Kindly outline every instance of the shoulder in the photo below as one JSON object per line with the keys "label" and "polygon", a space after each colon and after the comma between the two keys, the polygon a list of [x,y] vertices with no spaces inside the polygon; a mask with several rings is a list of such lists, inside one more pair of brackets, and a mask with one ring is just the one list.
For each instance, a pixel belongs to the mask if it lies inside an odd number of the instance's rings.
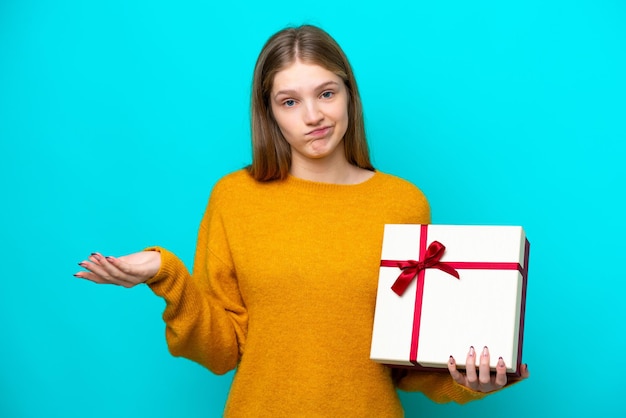
{"label": "shoulder", "polygon": [[246,169],[241,169],[225,175],[216,182],[213,188],[212,194],[228,193],[234,190],[238,190],[244,187],[254,187],[257,181],[252,178],[249,174]]}
{"label": "shoulder", "polygon": [[413,183],[407,180],[391,174],[377,171],[376,177],[381,186],[383,187],[391,193],[398,193],[422,200],[426,200],[426,197],[420,188]]}
{"label": "shoulder", "polygon": [[245,169],[241,169],[227,174],[222,177],[213,185],[209,199],[209,206],[218,206],[220,207],[239,204],[238,202],[246,197],[256,186],[257,181],[252,178]]}
{"label": "shoulder", "polygon": [[379,199],[384,202],[385,209],[391,213],[394,221],[389,223],[430,223],[430,205],[425,195],[420,188],[411,182],[402,178],[387,173],[377,172],[376,178],[381,195]]}

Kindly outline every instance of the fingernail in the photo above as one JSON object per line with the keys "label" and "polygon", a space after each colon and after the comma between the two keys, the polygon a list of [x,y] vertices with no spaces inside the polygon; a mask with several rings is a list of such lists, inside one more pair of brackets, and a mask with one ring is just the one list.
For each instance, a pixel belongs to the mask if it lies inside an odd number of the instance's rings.
{"label": "fingernail", "polygon": [[471,346],[469,352],[469,356],[473,356],[472,357],[475,355],[475,351],[473,346]]}
{"label": "fingernail", "polygon": [[79,262],[78,265],[82,267],[85,267],[85,264],[83,262]]}
{"label": "fingernail", "polygon": [[73,274],[74,277],[81,277],[77,274]]}
{"label": "fingernail", "polygon": [[498,364],[498,366],[502,367],[503,365],[504,367],[504,362],[502,357],[499,357]]}
{"label": "fingernail", "polygon": [[482,353],[483,357],[487,357],[489,354],[489,352],[487,347],[486,345],[483,349]]}
{"label": "fingernail", "polygon": [[454,359],[452,355],[450,355],[449,360],[449,364],[452,364],[450,365],[454,364]]}

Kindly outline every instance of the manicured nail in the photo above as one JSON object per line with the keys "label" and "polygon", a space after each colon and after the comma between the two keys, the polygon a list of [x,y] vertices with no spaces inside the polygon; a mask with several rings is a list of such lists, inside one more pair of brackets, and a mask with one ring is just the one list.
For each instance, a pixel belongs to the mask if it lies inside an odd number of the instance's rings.
{"label": "manicured nail", "polygon": [[499,357],[498,362],[498,366],[500,366],[501,367],[505,365],[502,357]]}
{"label": "manicured nail", "polygon": [[454,363],[454,359],[452,355],[450,355],[449,360],[449,364],[453,365]]}
{"label": "manicured nail", "polygon": [[483,349],[482,353],[483,357],[487,357],[489,354],[489,352],[487,347],[486,345]]}
{"label": "manicured nail", "polygon": [[74,277],[81,277],[77,274],[73,274]]}
{"label": "manicured nail", "polygon": [[469,352],[469,356],[472,357],[475,355],[475,351],[473,346],[471,346]]}
{"label": "manicured nail", "polygon": [[83,262],[79,262],[78,265],[82,267],[85,267],[85,263]]}

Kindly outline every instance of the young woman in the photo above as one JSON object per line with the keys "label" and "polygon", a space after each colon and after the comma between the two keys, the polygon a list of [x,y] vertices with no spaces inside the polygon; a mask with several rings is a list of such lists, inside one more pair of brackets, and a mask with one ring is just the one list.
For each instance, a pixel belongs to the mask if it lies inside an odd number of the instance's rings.
{"label": "young woman", "polygon": [[[448,374],[411,371],[398,372],[368,359],[369,355],[383,226],[387,223],[430,223],[429,204],[420,190],[405,180],[374,170],[370,162],[358,89],[351,67],[341,48],[327,33],[311,25],[282,30],[269,38],[258,58],[254,72],[252,106],[253,163],[245,169],[226,175],[215,185],[200,226],[192,275],[174,254],[159,246],[118,258],[95,253],[79,264],[87,270],[76,274],[78,278],[130,287],[144,282],[167,302],[164,316],[168,346],[173,355],[188,357],[220,375],[237,368],[225,411],[225,417],[259,416],[400,417],[404,415],[396,389],[421,391],[437,402],[468,402],[507,385],[504,362],[500,361],[495,374],[489,374],[489,350],[469,351],[466,373],[459,372],[451,358]],[[480,356],[478,370],[473,367],[475,356]],[[521,375],[529,376],[525,365]]]}

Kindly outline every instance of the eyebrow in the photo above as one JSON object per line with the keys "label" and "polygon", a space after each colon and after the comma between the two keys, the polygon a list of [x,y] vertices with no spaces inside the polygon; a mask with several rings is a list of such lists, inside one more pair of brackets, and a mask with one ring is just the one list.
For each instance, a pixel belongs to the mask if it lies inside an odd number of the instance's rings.
{"label": "eyebrow", "polygon": [[[333,81],[328,81],[321,84],[314,89],[315,90],[319,91],[324,89],[330,86],[337,86],[341,85],[337,82]],[[275,98],[282,94],[283,95],[288,95],[288,96],[297,94],[297,91],[292,89],[288,89],[284,90],[281,90],[275,93],[273,96]]]}

